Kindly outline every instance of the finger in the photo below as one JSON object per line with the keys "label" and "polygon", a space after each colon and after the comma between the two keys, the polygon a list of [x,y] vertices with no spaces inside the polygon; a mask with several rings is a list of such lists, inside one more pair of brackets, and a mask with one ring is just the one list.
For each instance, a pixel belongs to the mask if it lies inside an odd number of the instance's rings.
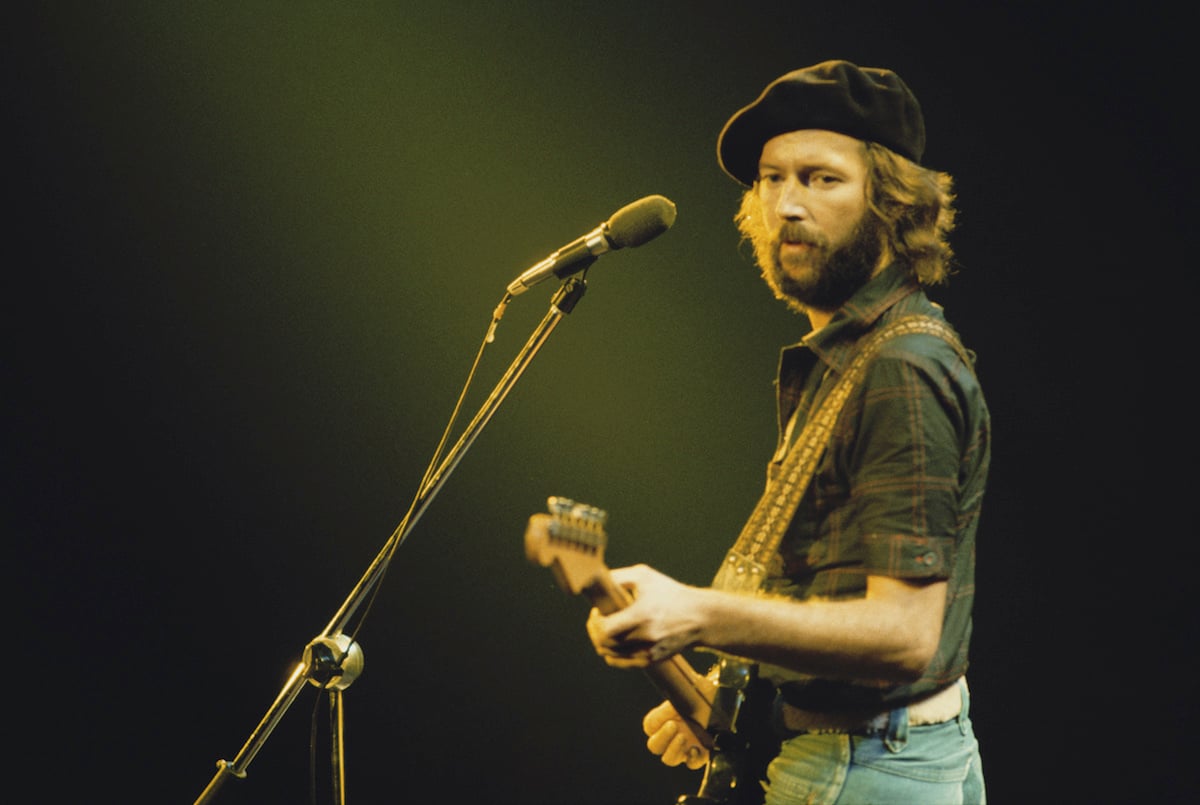
{"label": "finger", "polygon": [[689,761],[689,750],[696,745],[691,738],[690,733],[681,731],[672,738],[662,755],[661,759],[664,764],[674,767]]}
{"label": "finger", "polygon": [[602,653],[603,660],[609,667],[621,669],[643,669],[649,666],[650,662],[642,655],[629,656],[606,653]]}
{"label": "finger", "polygon": [[645,651],[644,646],[634,641],[622,641],[619,635],[613,635],[608,626],[608,618],[593,608],[586,622],[586,631],[595,651],[604,658],[607,663],[615,667],[643,667],[647,664],[640,655]]}
{"label": "finger", "polygon": [[670,701],[664,701],[646,713],[643,719],[643,731],[648,736],[652,735],[660,729],[667,721],[679,718],[679,714]]}
{"label": "finger", "polygon": [[605,615],[596,608],[591,608],[585,625],[588,635],[597,648],[607,648],[611,650],[628,653],[628,635],[634,628],[636,624],[624,610]]}
{"label": "finger", "polygon": [[611,569],[609,574],[612,581],[619,586],[625,585],[631,583],[636,572],[632,566],[628,566]]}
{"label": "finger", "polygon": [[701,768],[708,763],[709,755],[708,751],[698,739],[690,727],[681,720],[677,720],[678,727],[677,732],[667,745],[661,758],[663,763],[670,766],[676,766],[682,763],[692,770]]}
{"label": "finger", "polygon": [[638,564],[610,570],[610,577],[614,583],[629,590],[630,592],[635,594],[639,581],[644,580],[647,576],[648,567],[643,564]]}
{"label": "finger", "polygon": [[594,645],[598,648],[605,642],[606,636],[602,624],[603,616],[597,608],[592,608],[589,613],[586,623],[586,629],[589,636]]}
{"label": "finger", "polygon": [[706,765],[709,757],[708,752],[688,726],[678,717],[677,712],[669,701],[665,701],[647,713],[643,720],[643,729],[649,737],[646,744],[650,752],[660,756],[661,761],[667,766],[676,766],[683,763],[690,769],[700,769]]}
{"label": "finger", "polygon": [[[662,756],[667,750],[678,735],[680,723],[676,718],[664,723],[650,735],[646,743],[648,750],[656,755]],[[663,763],[667,762],[664,757]]]}
{"label": "finger", "polygon": [[696,770],[705,766],[708,762],[709,755],[707,750],[702,745],[696,744],[688,748],[686,764],[689,769]]}

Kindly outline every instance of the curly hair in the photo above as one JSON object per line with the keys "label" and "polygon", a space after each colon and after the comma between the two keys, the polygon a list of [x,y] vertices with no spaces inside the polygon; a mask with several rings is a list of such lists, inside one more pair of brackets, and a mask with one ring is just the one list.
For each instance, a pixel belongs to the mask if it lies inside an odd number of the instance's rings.
{"label": "curly hair", "polygon": [[[955,227],[957,213],[952,178],[949,174],[923,167],[873,142],[863,142],[867,167],[867,204],[869,212],[881,222],[885,237],[885,248],[906,266],[919,284],[929,286],[944,283],[953,272],[953,253],[948,237]],[[761,221],[757,183],[744,192],[735,221],[744,239],[750,242],[760,260],[770,255],[769,236]]]}

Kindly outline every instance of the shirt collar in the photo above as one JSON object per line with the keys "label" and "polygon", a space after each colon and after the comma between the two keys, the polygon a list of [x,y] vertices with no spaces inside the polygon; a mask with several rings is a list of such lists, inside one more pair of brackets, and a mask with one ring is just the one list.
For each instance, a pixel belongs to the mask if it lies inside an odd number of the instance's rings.
{"label": "shirt collar", "polygon": [[903,298],[919,291],[919,286],[902,264],[892,263],[873,277],[839,308],[826,326],[805,336],[801,343],[812,350],[827,365],[838,368],[852,346],[862,334],[871,329],[885,312]]}

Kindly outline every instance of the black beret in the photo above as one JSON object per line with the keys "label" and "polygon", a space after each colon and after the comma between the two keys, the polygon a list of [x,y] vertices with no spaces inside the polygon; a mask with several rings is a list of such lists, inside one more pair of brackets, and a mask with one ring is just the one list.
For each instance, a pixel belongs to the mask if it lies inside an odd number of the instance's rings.
{"label": "black beret", "polygon": [[847,61],[832,60],[785,74],[768,85],[757,100],[737,112],[725,125],[718,139],[718,158],[722,170],[744,185],[752,185],[756,178],[763,144],[779,134],[802,129],[824,129],[880,144],[914,162],[920,162],[925,146],[924,121],[918,101],[900,77],[890,70],[859,67]]}

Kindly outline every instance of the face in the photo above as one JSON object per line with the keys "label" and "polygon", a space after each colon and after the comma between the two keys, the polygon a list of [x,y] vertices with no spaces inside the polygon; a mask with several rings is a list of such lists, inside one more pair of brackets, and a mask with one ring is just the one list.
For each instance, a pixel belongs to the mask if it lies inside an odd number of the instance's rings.
{"label": "face", "polygon": [[881,226],[874,215],[867,214],[867,160],[860,140],[826,130],[801,130],[778,135],[764,144],[756,188],[762,230],[754,245],[765,279],[776,295],[802,310],[834,311],[873,275],[882,254]]}

